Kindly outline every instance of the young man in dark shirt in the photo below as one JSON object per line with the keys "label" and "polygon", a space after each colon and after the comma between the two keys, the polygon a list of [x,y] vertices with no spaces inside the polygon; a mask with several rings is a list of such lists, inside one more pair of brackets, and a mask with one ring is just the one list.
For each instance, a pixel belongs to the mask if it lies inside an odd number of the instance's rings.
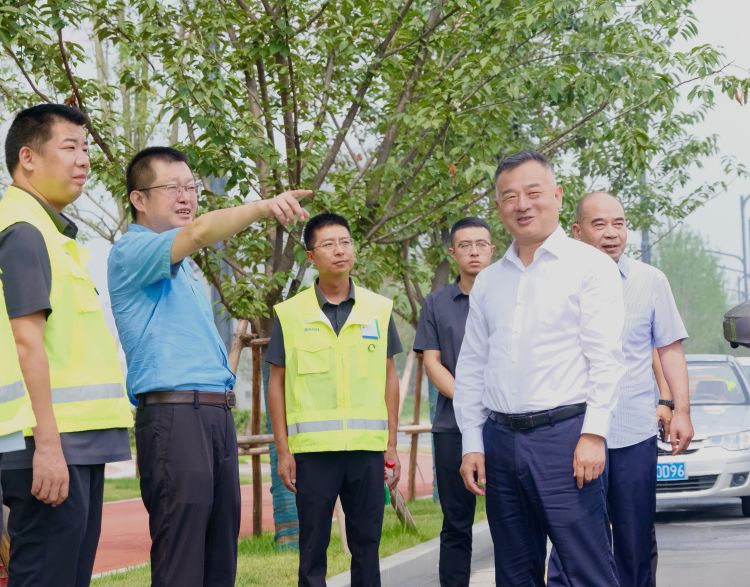
{"label": "young man in dark shirt", "polygon": [[487,223],[477,217],[467,217],[456,222],[451,229],[451,243],[449,253],[456,263],[459,274],[457,281],[431,293],[425,300],[420,317],[413,349],[424,354],[424,363],[428,376],[439,392],[432,429],[434,442],[436,476],[441,506],[444,516],[441,538],[439,570],[441,587],[457,587],[469,585],[472,542],[472,529],[475,507],[475,496],[466,489],[459,471],[462,457],[461,436],[453,411],[454,377],[469,309],[469,294],[477,274],[490,263],[495,250]]}

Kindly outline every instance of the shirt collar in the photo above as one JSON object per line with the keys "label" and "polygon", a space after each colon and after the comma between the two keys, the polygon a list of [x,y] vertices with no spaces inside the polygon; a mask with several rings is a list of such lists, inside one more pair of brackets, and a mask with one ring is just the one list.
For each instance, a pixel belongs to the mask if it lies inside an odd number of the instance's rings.
{"label": "shirt collar", "polygon": [[462,296],[468,296],[461,289],[459,285],[460,277],[458,277],[454,282],[448,285],[451,296],[454,300]]}
{"label": "shirt collar", "polygon": [[617,264],[622,277],[627,279],[632,269],[632,261],[624,254],[622,254]]}
{"label": "shirt collar", "polygon": [[131,223],[128,228],[128,231],[137,232],[154,232],[153,230],[145,226],[135,223]]}
{"label": "shirt collar", "polygon": [[[314,288],[319,307],[322,309],[325,304],[334,305],[329,302],[318,286],[318,279],[316,279],[314,283]],[[349,289],[348,296],[340,303],[343,303],[351,300],[352,302],[355,300],[354,287],[353,281],[349,277]]]}
{"label": "shirt collar", "polygon": [[78,233],[78,226],[66,215],[57,211],[50,206],[43,200],[34,194],[24,189],[17,186],[12,186],[35,199],[47,214],[59,232],[63,235],[74,240]]}
{"label": "shirt collar", "polygon": [[[560,225],[558,224],[557,228],[552,232],[540,246],[534,255],[535,260],[540,250],[545,251],[559,258],[566,244],[567,236]],[[517,253],[515,239],[508,248],[503,259],[513,263],[520,268],[525,268]]]}

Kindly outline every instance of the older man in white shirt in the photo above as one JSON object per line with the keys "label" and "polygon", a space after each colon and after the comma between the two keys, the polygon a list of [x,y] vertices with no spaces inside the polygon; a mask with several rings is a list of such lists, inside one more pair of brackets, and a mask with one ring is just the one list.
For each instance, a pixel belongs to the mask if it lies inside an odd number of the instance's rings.
{"label": "older man in white shirt", "polygon": [[[576,223],[572,226],[574,237],[601,250],[616,263],[622,279],[626,312],[623,346],[627,367],[626,375],[620,383],[619,397],[608,439],[608,468],[607,475],[608,508],[613,528],[613,543],[617,574],[621,587],[650,587],[655,584],[655,563],[652,569],[652,556],[656,551],[653,529],[656,506],[656,399],[652,366],[653,347],[657,349],[664,376],[669,386],[673,400],[660,400],[660,404],[674,408],[674,413],[664,431],[669,435],[673,454],[679,454],[687,447],[693,435],[689,404],[688,373],[682,345],[687,334],[665,275],[656,268],[629,257],[623,253],[627,242],[627,226],[624,209],[619,200],[607,192],[594,192],[581,199],[576,210]],[[554,552],[550,558],[548,586],[575,586],[575,582],[568,581]]]}
{"label": "older man in white shirt", "polygon": [[494,544],[496,584],[543,586],[547,536],[555,545],[565,572],[576,587],[617,587],[602,476],[606,460],[606,444],[617,385],[625,370],[620,346],[624,317],[622,286],[617,268],[603,252],[567,237],[558,224],[563,193],[547,160],[540,153],[525,151],[501,161],[496,174],[496,201],[501,221],[515,239],[501,260],[479,273],[470,297],[470,309],[456,374],[454,408],[463,439],[462,475],[468,489],[478,495],[487,494],[487,513]]}

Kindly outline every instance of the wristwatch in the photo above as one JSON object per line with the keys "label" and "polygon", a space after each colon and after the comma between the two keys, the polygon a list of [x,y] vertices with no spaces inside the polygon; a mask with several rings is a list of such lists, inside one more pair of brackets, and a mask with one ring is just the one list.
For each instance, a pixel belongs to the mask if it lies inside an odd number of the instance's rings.
{"label": "wristwatch", "polygon": [[672,400],[660,399],[658,401],[658,405],[668,406],[671,410],[674,410],[674,403]]}

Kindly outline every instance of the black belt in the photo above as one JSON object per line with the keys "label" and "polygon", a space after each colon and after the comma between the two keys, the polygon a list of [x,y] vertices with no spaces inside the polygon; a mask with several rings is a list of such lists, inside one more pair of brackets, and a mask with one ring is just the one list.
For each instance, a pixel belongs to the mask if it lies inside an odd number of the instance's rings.
{"label": "black belt", "polygon": [[191,391],[154,391],[137,395],[139,406],[159,404],[192,404],[196,406],[201,405],[218,405],[225,406],[231,409],[236,406],[236,396],[233,391],[228,391],[224,393]]}
{"label": "black belt", "polygon": [[514,430],[526,430],[545,425],[550,425],[579,415],[585,413],[586,409],[586,402],[575,404],[562,406],[548,410],[516,414],[508,414],[497,412],[491,412],[489,417],[493,420],[509,427]]}

